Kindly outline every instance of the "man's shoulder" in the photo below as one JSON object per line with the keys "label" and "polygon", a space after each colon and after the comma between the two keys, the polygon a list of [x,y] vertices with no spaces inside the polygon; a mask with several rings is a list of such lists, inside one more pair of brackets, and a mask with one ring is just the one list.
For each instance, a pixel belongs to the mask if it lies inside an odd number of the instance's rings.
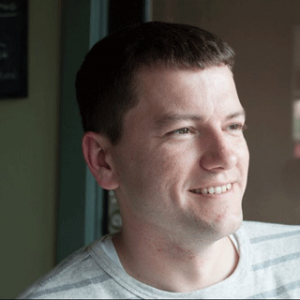
{"label": "man's shoulder", "polygon": [[75,285],[80,285],[87,284],[89,279],[88,273],[92,276],[92,272],[86,272],[93,265],[91,262],[92,259],[89,254],[86,248],[83,248],[73,253],[48,273],[42,277],[32,285],[20,294],[17,298],[54,298],[63,297],[66,293],[66,295],[70,294]]}
{"label": "man's shoulder", "polygon": [[240,233],[241,239],[245,244],[241,243],[241,258],[244,257],[247,261],[247,267],[250,272],[247,273],[245,284],[252,289],[249,299],[281,298],[299,298],[299,287],[300,277],[298,272],[300,265],[300,226],[258,222],[243,222]]}
{"label": "man's shoulder", "polygon": [[295,235],[300,234],[300,225],[287,225],[283,224],[271,223],[256,221],[244,221],[242,227],[247,233],[249,237],[253,238],[266,235],[285,234]]}
{"label": "man's shoulder", "polygon": [[119,293],[127,294],[126,293],[123,288],[119,286],[116,282],[99,264],[99,258],[95,260],[90,250],[90,247],[85,247],[72,254],[53,269],[16,297],[18,299],[57,299],[66,298],[70,299],[87,298],[113,298],[120,296]]}
{"label": "man's shoulder", "polygon": [[278,241],[281,245],[286,247],[287,243],[291,243],[297,247],[300,245],[300,238],[299,240],[300,232],[300,225],[287,225],[283,224],[269,223],[253,221],[244,221],[242,227],[243,231],[246,233],[249,240],[252,245],[259,244],[266,244],[264,245],[270,244],[275,245]]}

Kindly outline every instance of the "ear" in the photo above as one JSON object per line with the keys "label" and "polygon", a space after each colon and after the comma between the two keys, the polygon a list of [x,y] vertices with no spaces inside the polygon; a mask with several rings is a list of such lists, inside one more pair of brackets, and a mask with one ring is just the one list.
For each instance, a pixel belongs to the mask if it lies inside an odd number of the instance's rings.
{"label": "ear", "polygon": [[115,189],[119,186],[116,173],[108,161],[109,151],[111,148],[111,144],[107,137],[97,133],[93,132],[88,132],[84,134],[82,141],[82,148],[84,157],[87,164],[91,172],[99,185],[103,188],[109,190]]}

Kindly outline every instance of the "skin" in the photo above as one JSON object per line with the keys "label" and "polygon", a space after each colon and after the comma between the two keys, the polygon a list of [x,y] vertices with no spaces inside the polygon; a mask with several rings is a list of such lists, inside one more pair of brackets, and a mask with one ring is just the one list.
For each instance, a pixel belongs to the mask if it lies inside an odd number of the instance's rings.
{"label": "skin", "polygon": [[[225,65],[201,70],[197,69],[159,68],[142,68],[137,75],[137,95],[140,102],[125,115],[123,136],[118,146],[112,146],[107,138],[95,133],[86,133],[83,139],[83,150],[86,161],[98,183],[104,188],[114,190],[119,203],[124,228],[113,240],[122,265],[129,275],[147,284],[163,290],[175,292],[186,292],[204,288],[221,281],[231,275],[238,263],[238,255],[228,236],[236,231],[240,226],[243,218],[242,209],[242,199],[246,187],[249,159],[249,153],[243,134],[245,119],[244,111],[239,101],[231,71]],[[232,182],[232,189],[225,193],[209,195],[195,194],[192,190],[223,185]]]}

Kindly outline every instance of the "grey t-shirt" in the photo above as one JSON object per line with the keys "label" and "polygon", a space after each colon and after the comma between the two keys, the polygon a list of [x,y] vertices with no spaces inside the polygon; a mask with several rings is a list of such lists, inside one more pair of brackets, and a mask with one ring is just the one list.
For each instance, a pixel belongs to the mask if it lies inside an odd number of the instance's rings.
{"label": "grey t-shirt", "polygon": [[[106,254],[116,265],[122,269],[124,269],[120,261],[112,240],[113,235],[107,235],[103,237],[100,244],[102,248]],[[231,240],[238,253],[239,253],[239,249],[237,241],[234,235],[230,235],[229,237]]]}
{"label": "grey t-shirt", "polygon": [[239,251],[240,258],[237,268],[230,277],[212,286],[192,292],[184,293],[175,293],[160,290],[142,283],[128,275],[115,255],[117,255],[111,243],[103,243],[103,239],[96,241],[88,247],[80,250],[72,255],[17,297],[25,299],[74,298],[94,298],[151,299],[155,298],[164,299],[252,299],[280,298],[291,299],[300,297],[300,274],[299,270],[300,264],[300,227],[265,223],[244,221],[242,226],[234,235]]}

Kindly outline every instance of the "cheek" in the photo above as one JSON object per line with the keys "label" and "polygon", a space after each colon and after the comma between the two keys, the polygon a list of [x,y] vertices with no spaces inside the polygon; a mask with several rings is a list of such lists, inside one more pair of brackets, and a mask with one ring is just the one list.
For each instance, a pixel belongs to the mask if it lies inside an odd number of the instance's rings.
{"label": "cheek", "polygon": [[246,141],[242,149],[241,150],[240,156],[241,158],[244,170],[244,172],[248,173],[249,161],[250,158],[249,151]]}
{"label": "cheek", "polygon": [[195,147],[189,143],[166,144],[168,143],[152,145],[148,143],[140,143],[138,147],[130,147],[121,153],[119,153],[118,160],[120,179],[127,191],[128,192],[132,193],[134,190],[136,194],[146,196],[149,194],[167,193],[178,194],[185,183],[191,177],[190,174],[197,169],[197,151],[194,151]]}
{"label": "cheek", "polygon": [[180,188],[189,176],[190,172],[195,169],[195,155],[186,149],[180,149],[180,147],[170,149],[170,147],[165,147],[154,151],[146,157],[142,159],[141,163],[143,170],[148,170],[143,174],[147,177],[142,179],[147,180],[153,183],[157,184],[159,189],[172,189],[174,190]]}
{"label": "cheek", "polygon": [[240,149],[238,152],[239,160],[239,165],[238,167],[241,174],[242,182],[244,186],[244,190],[246,187],[248,175],[249,163],[249,151],[246,142],[245,143]]}
{"label": "cheek", "polygon": [[237,156],[239,161],[243,166],[247,168],[249,163],[249,151],[247,143],[244,137],[242,135],[242,137],[233,144],[232,143],[232,148]]}

